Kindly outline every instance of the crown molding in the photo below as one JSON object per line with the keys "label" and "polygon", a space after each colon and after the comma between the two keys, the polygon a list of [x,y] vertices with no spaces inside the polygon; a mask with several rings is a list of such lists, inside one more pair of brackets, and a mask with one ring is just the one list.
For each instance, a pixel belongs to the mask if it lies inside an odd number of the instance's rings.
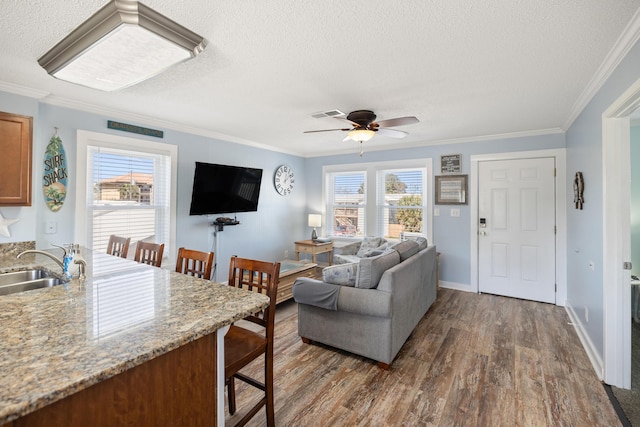
{"label": "crown molding", "polygon": [[[565,133],[561,128],[550,128],[530,131],[506,133],[478,136],[436,140],[430,140],[406,144],[399,147],[398,144],[372,147],[374,146],[367,147],[366,143],[364,143],[365,154],[371,152],[423,147],[430,146],[457,144],[463,143],[491,141],[506,139],[513,139],[540,136],[559,134]],[[355,152],[352,145],[351,149],[337,150],[315,154],[310,154],[303,156],[306,158],[325,157],[335,155],[352,154]]]}
{"label": "crown molding", "polygon": [[17,84],[1,81],[0,82],[0,91],[37,99],[40,100],[44,98],[51,93],[47,91],[34,89],[29,87],[23,86]]}
{"label": "crown molding", "polygon": [[256,148],[276,152],[298,156],[301,156],[301,154],[245,139],[196,127],[189,126],[174,122],[159,119],[148,116],[137,114],[124,112],[120,110],[104,107],[57,96],[49,96],[40,100],[41,102],[52,105],[91,113],[122,120],[128,120],[140,125],[155,126],[162,128],[210,138],[227,142],[231,142]]}
{"label": "crown molding", "polygon": [[569,116],[563,127],[564,131],[568,130],[579,115],[604,84],[631,49],[640,38],[640,9],[638,9],[606,57],[585,89],[575,102],[572,108]]}

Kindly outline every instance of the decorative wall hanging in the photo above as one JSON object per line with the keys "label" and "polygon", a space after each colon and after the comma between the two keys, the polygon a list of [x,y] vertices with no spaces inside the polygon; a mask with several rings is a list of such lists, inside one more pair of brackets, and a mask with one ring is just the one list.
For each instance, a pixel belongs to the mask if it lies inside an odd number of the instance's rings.
{"label": "decorative wall hanging", "polygon": [[582,172],[576,172],[573,185],[574,189],[574,198],[575,208],[582,210],[583,208],[584,199],[583,195],[584,189],[584,182]]}
{"label": "decorative wall hanging", "polygon": [[60,211],[66,197],[67,191],[68,171],[65,151],[61,140],[58,134],[58,128],[54,128],[55,132],[46,148],[44,158],[43,185],[43,190],[46,204],[52,212]]}
{"label": "decorative wall hanging", "polygon": [[435,204],[467,204],[467,200],[466,196],[467,192],[467,175],[452,175],[448,176],[435,176]]}
{"label": "decorative wall hanging", "polygon": [[452,174],[461,172],[461,160],[462,154],[453,154],[449,155],[441,155],[441,174]]}
{"label": "decorative wall hanging", "polygon": [[13,224],[19,221],[19,219],[7,219],[3,218],[2,214],[0,212],[0,235],[7,237],[11,237],[11,234],[8,227]]}

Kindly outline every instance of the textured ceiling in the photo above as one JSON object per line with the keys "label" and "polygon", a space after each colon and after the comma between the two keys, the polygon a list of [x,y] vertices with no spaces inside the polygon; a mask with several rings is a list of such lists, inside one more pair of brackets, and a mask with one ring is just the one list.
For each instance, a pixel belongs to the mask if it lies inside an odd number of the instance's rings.
{"label": "textured ceiling", "polygon": [[442,0],[393,2],[381,0],[193,0],[188,2],[171,0],[145,0],[145,4],[205,37],[209,44],[200,56],[136,86],[108,94],[53,79],[36,63],[38,58],[107,1],[103,0],[1,0],[0,5],[0,82],[6,87],[20,86],[43,92],[45,102],[102,112],[112,118],[125,118],[136,124],[153,124],[307,156],[357,151],[354,142],[343,142],[344,132],[302,134],[306,130],[341,127],[341,123],[331,118],[314,119],[310,114],[331,109],[349,110],[373,109],[380,120],[409,115],[417,116],[421,123],[398,128],[411,134],[402,141],[379,136],[366,143],[369,150],[486,138],[494,135],[546,133],[563,130],[580,106],[580,101],[640,5],[640,0]]}

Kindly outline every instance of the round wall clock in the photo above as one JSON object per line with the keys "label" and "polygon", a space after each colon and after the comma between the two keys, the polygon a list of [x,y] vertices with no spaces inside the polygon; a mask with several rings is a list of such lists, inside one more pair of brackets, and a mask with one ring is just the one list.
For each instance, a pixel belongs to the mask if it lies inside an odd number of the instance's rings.
{"label": "round wall clock", "polygon": [[276,170],[274,176],[274,185],[277,192],[281,195],[286,195],[290,194],[293,188],[294,184],[294,176],[293,171],[290,166],[286,165],[280,165]]}

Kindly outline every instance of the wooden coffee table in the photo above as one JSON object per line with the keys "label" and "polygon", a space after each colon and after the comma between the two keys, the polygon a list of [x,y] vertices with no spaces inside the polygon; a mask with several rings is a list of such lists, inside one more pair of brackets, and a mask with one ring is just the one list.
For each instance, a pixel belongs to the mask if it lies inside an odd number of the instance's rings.
{"label": "wooden coffee table", "polygon": [[280,261],[281,265],[276,303],[278,304],[292,298],[292,285],[296,278],[301,277],[315,277],[316,275],[315,271],[317,264],[301,261],[284,260]]}

